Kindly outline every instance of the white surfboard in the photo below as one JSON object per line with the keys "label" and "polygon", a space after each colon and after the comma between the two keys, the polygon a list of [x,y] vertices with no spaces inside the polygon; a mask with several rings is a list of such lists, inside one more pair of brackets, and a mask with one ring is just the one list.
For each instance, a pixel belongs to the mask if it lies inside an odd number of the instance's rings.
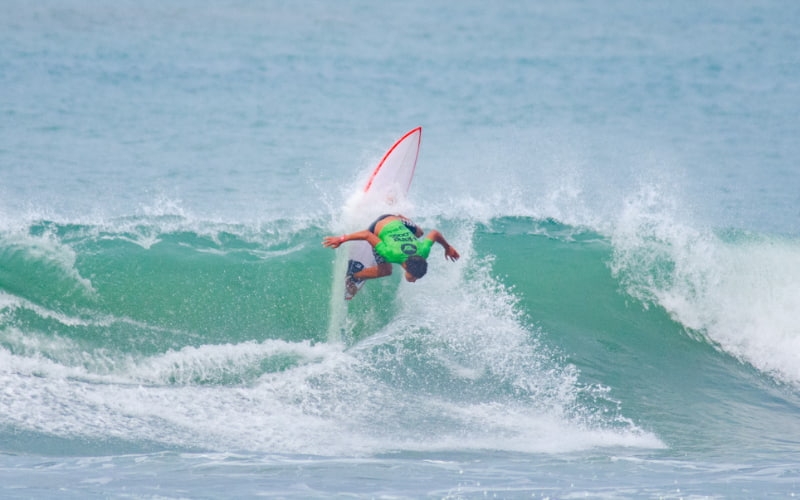
{"label": "white surfboard", "polygon": [[[414,174],[420,149],[422,128],[418,127],[406,133],[388,150],[370,175],[362,191],[352,197],[346,208],[352,219],[357,219],[364,225],[359,229],[366,229],[367,225],[381,215],[397,213],[405,200]],[[364,240],[345,243],[348,258],[347,269],[348,274],[376,265],[371,245]],[[363,280],[350,290],[345,284],[345,300],[350,300],[364,284]]]}

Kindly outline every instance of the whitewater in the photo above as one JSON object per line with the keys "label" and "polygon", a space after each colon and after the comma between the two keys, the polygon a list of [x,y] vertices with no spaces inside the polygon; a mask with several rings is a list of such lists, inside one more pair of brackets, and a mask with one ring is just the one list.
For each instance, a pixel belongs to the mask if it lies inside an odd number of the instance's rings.
{"label": "whitewater", "polygon": [[[125,0],[105,7],[81,0],[35,3],[12,0],[0,22],[0,442],[0,495],[4,498],[730,498],[790,497],[798,494],[800,432],[800,231],[798,7],[792,2],[558,3],[464,2],[453,4],[306,1],[265,5],[245,0],[192,4]],[[440,229],[463,257],[449,263],[435,246],[427,277],[413,284],[396,276],[369,283],[348,306],[344,329],[332,336],[335,252],[320,245],[324,236],[339,233],[347,201],[392,142],[416,125],[424,129],[417,173],[403,210],[425,229]]]}

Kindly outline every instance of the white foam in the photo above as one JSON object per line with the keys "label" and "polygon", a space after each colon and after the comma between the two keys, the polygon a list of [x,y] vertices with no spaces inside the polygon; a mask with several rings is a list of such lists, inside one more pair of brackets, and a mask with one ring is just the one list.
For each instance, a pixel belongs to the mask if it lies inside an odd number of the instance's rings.
{"label": "white foam", "polygon": [[[664,445],[655,437],[628,422],[610,431],[609,422],[592,417],[588,408],[581,408],[578,398],[581,393],[591,392],[602,398],[604,390],[580,384],[580,374],[574,366],[560,363],[561,356],[546,346],[539,332],[526,325],[525,318],[518,312],[515,295],[491,277],[491,258],[477,259],[471,254],[471,228],[466,226],[452,236],[451,243],[462,252],[462,260],[454,264],[432,256],[425,286],[404,283],[399,297],[404,309],[392,327],[409,332],[427,355],[436,359],[435,363],[449,371],[454,380],[467,384],[484,383],[490,391],[498,391],[497,395],[486,394],[486,400],[481,402],[459,401],[439,401],[459,432],[442,434],[442,440],[432,439],[422,446],[446,447],[458,442],[464,447],[527,451],[568,451],[606,445],[657,447]],[[509,392],[515,395],[512,400],[507,399]]]}

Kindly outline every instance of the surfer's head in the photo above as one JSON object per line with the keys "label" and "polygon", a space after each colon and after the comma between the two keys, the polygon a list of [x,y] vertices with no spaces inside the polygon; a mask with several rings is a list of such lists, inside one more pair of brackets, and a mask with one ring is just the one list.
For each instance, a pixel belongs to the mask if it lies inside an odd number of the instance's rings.
{"label": "surfer's head", "polygon": [[413,255],[408,257],[403,266],[405,270],[406,281],[413,282],[425,275],[427,271],[427,263],[426,259],[418,255]]}

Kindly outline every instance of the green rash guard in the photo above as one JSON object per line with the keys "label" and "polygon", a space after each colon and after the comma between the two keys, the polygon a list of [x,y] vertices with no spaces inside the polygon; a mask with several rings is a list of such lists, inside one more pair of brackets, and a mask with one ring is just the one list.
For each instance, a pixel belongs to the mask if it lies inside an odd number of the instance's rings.
{"label": "green rash guard", "polygon": [[410,255],[417,255],[427,259],[434,242],[431,239],[425,238],[418,240],[414,234],[407,228],[401,220],[394,220],[386,224],[382,229],[379,235],[380,241],[374,248],[376,253],[390,263],[401,264],[405,262]]}

